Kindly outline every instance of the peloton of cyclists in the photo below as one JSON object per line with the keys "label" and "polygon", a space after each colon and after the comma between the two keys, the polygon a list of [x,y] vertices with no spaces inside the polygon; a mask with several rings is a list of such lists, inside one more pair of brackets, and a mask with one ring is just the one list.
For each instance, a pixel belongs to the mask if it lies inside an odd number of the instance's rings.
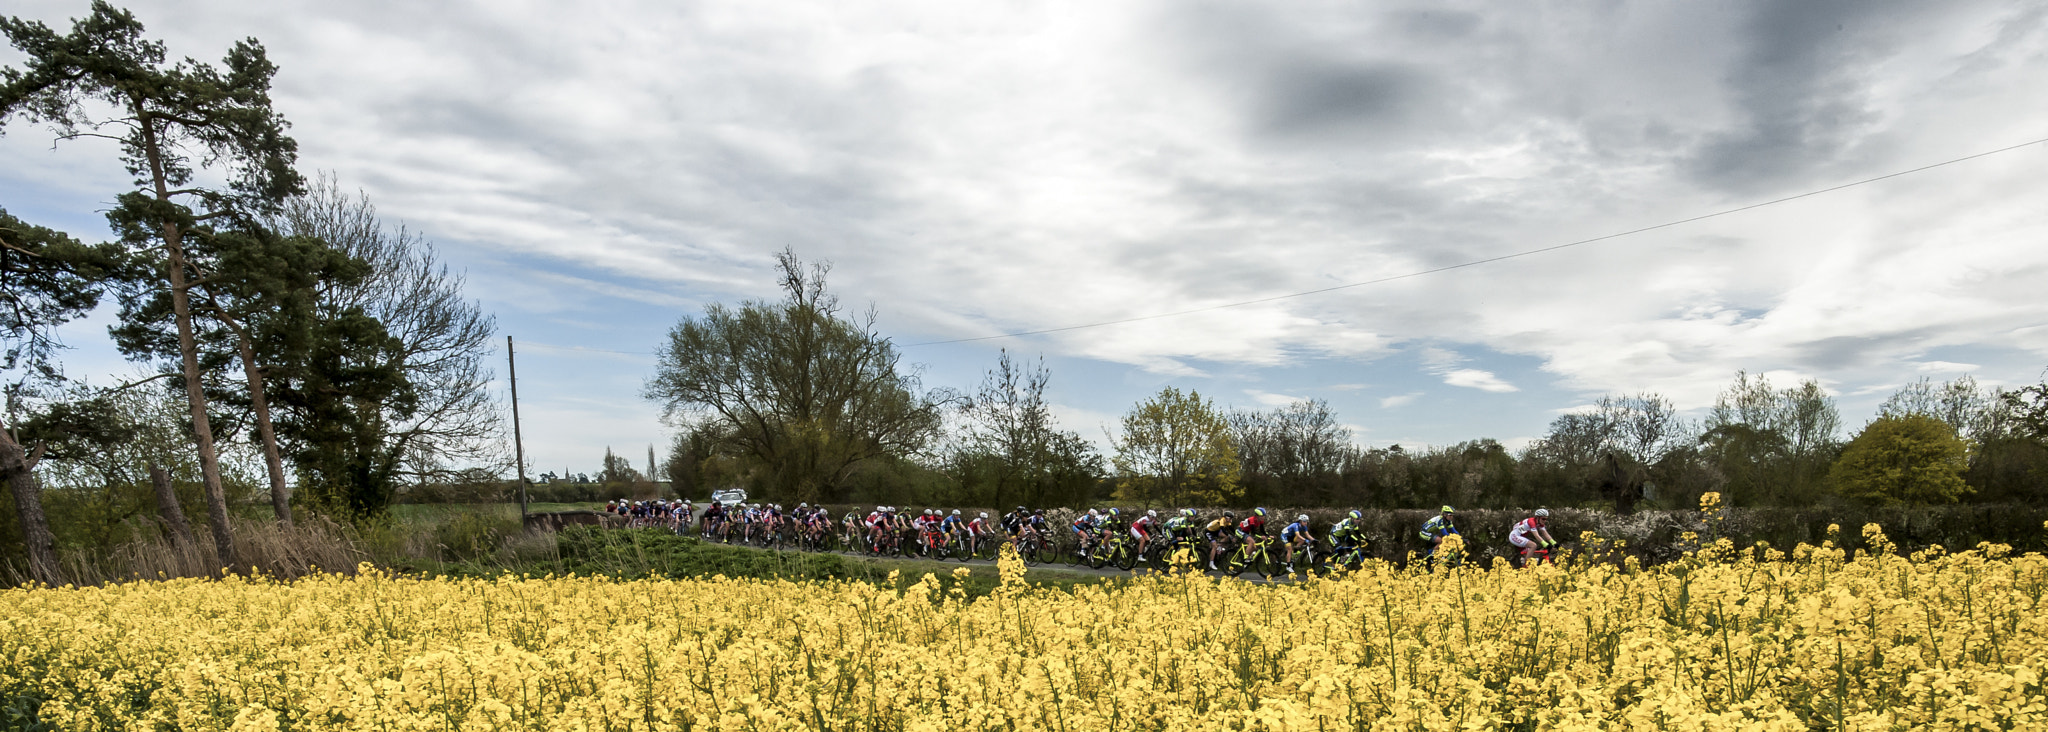
{"label": "peloton of cyclists", "polygon": [[[905,509],[880,504],[864,515],[851,509],[838,521],[821,505],[802,503],[790,509],[780,504],[709,501],[700,506],[684,499],[656,499],[645,501],[616,501],[607,507],[609,513],[625,516],[633,526],[667,526],[678,533],[694,529],[709,539],[731,530],[737,538],[786,530],[808,540],[843,528],[851,541],[864,534],[871,549],[881,549],[890,539],[939,546],[958,539],[972,545],[984,537],[1015,541],[1055,539],[1057,532],[1044,510],[1020,506],[1000,515],[956,509]],[[1073,516],[1068,526],[1078,556],[1088,558],[1102,550],[1105,541],[1120,534],[1135,542],[1136,555],[1147,560],[1153,550],[1175,547],[1208,548],[1206,566],[1214,570],[1225,553],[1254,541],[1275,540],[1273,556],[1292,573],[1304,550],[1328,545],[1331,556],[1349,564],[1362,559],[1366,528],[1363,511],[1351,508],[1320,536],[1307,513],[1296,515],[1269,540],[1266,509],[1255,508],[1243,517],[1228,509],[1206,521],[1196,509],[1181,507],[1163,515],[1158,509],[1089,508]],[[1548,527],[1550,511],[1537,508],[1513,525],[1507,536],[1519,564],[1548,559],[1547,551],[1560,545]],[[1429,544],[1427,555],[1433,564],[1444,552],[1444,537],[1462,534],[1456,509],[1445,504],[1421,526],[1418,536]]]}

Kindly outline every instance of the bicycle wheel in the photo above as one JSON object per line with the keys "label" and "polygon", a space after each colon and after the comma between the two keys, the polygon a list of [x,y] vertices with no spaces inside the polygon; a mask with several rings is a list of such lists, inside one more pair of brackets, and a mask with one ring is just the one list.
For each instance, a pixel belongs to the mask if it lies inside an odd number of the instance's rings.
{"label": "bicycle wheel", "polygon": [[1135,546],[1130,541],[1119,541],[1112,555],[1111,559],[1115,566],[1124,571],[1128,572],[1134,569],[1138,560],[1138,553]]}

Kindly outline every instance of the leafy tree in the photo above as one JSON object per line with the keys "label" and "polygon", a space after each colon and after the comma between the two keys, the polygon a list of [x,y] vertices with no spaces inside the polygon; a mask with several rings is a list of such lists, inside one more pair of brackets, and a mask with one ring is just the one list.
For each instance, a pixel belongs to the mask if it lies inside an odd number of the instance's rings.
{"label": "leafy tree", "polygon": [[[265,225],[285,235],[320,240],[368,269],[360,278],[324,278],[317,284],[318,315],[323,331],[362,330],[348,339],[370,337],[359,316],[376,322],[387,337],[376,352],[350,355],[358,376],[375,375],[376,379],[352,379],[363,387],[354,393],[308,392],[297,378],[287,441],[312,450],[312,413],[351,412],[348,431],[334,436],[361,453],[351,460],[366,465],[365,479],[414,484],[449,480],[467,466],[511,468],[511,457],[505,450],[503,411],[491,395],[494,318],[464,294],[466,281],[440,261],[433,245],[416,232],[384,225],[367,196],[345,194],[330,175],[315,181],[303,195],[292,197]],[[386,494],[388,486],[358,485],[336,488],[341,494],[370,496]],[[313,469],[320,481],[339,474],[333,464]],[[336,383],[330,375],[315,382]]]}
{"label": "leafy tree", "polygon": [[[190,289],[194,319],[202,366],[240,362],[245,390],[220,392],[210,397],[213,403],[246,408],[265,460],[273,510],[278,522],[291,523],[290,490],[269,397],[270,383],[305,369],[320,323],[315,293],[322,283],[360,279],[366,271],[362,263],[314,238],[281,236],[253,222],[241,221],[242,228],[218,230],[187,247],[187,258],[196,270],[207,274]],[[112,331],[118,347],[132,358],[176,361],[180,352],[170,291],[143,287],[123,298],[122,323]]]}
{"label": "leafy tree", "polygon": [[294,447],[292,456],[300,489],[309,500],[332,514],[363,520],[382,514],[394,499],[405,457],[389,440],[391,420],[408,419],[419,407],[416,388],[396,364],[403,344],[376,319],[354,308],[340,312],[324,312],[312,328],[307,357],[295,368],[280,374],[275,395],[281,413],[277,429]]}
{"label": "leafy tree", "polygon": [[639,472],[632,467],[630,460],[617,455],[607,446],[605,455],[602,461],[602,469],[598,479],[600,483],[630,485],[639,483],[642,478]]}
{"label": "leafy tree", "polygon": [[840,315],[837,300],[825,291],[825,265],[805,266],[787,249],[777,257],[785,299],[778,303],[748,301],[735,308],[712,303],[699,318],[686,317],[672,329],[644,395],[663,405],[669,418],[688,417],[716,424],[730,454],[745,458],[756,471],[750,471],[766,494],[794,502],[842,496],[849,471],[867,460],[922,453],[939,432],[942,408],[953,400],[944,390],[922,393],[916,375],[898,370],[899,355],[891,341],[872,331],[873,314],[858,322]]}
{"label": "leafy tree", "polygon": [[1883,416],[1872,422],[1848,444],[1832,467],[1830,476],[1836,490],[1846,497],[1877,504],[1924,504],[1953,503],[1970,490],[1961,477],[1968,464],[1968,448],[1949,425],[1936,418],[1918,413],[1899,416]]}
{"label": "leafy tree", "polygon": [[[125,245],[147,253],[170,292],[189,407],[202,468],[218,559],[225,566],[237,565],[209,417],[190,291],[206,274],[194,270],[187,256],[188,238],[207,238],[216,219],[268,211],[301,188],[301,178],[293,169],[297,144],[285,134],[286,122],[270,108],[269,87],[276,70],[254,38],[236,43],[219,68],[188,59],[168,66],[164,44],[142,38],[144,28],[131,14],[96,0],[88,17],[74,21],[70,34],[60,35],[39,22],[0,18],[0,30],[29,58],[24,68],[0,70],[0,119],[20,115],[55,127],[61,138],[102,137],[120,142],[124,165],[136,177],[137,190],[120,194],[108,217]],[[225,168],[226,186],[210,187],[196,182],[200,168]]]}
{"label": "leafy tree", "polygon": [[[118,246],[86,246],[61,233],[21,221],[0,208],[0,371],[27,370],[9,389],[7,397],[12,404],[25,384],[60,379],[52,357],[59,345],[54,336],[55,328],[92,310],[103,291],[103,282],[124,263]],[[41,458],[41,447],[29,452],[13,433],[17,425],[0,424],[0,479],[8,484],[21,530],[31,576],[44,583],[61,584],[62,577],[55,554],[56,539],[41,501],[40,489],[32,472]]]}
{"label": "leafy tree", "polygon": [[1173,505],[1230,505],[1242,499],[1241,468],[1227,418],[1196,392],[1183,393],[1168,386],[1157,395],[1137,405],[1121,419],[1121,439],[1113,440],[1118,499]]}

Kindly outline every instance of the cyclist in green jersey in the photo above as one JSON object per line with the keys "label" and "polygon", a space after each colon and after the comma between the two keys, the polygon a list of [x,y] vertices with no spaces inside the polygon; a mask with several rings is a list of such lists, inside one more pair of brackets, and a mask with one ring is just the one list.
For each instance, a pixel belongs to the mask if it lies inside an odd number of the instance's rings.
{"label": "cyclist in green jersey", "polygon": [[1440,514],[1424,524],[1420,533],[1421,538],[1431,542],[1429,557],[1433,560],[1445,536],[1461,534],[1454,525],[1455,509],[1449,505],[1443,505],[1440,510]]}

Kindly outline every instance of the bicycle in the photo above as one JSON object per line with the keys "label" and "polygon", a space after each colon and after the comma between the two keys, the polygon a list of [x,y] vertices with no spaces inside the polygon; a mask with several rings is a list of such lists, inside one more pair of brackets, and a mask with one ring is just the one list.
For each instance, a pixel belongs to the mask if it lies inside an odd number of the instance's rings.
{"label": "bicycle", "polygon": [[1028,527],[1020,530],[1012,541],[1020,558],[1027,566],[1048,563],[1056,558],[1057,551],[1045,537],[1034,529]]}
{"label": "bicycle", "polygon": [[1552,555],[1553,550],[1549,547],[1536,547],[1525,556],[1518,555],[1518,567],[1525,569],[1537,565],[1555,562]]}
{"label": "bicycle", "polygon": [[1137,560],[1137,553],[1134,539],[1122,532],[1114,532],[1104,539],[1101,546],[1094,556],[1090,564],[1091,568],[1099,568],[1106,564],[1125,571],[1133,569]]}
{"label": "bicycle", "polygon": [[1273,563],[1267,538],[1262,535],[1254,535],[1245,539],[1234,549],[1230,551],[1223,571],[1230,576],[1241,576],[1245,571],[1250,570],[1266,576],[1271,576]]}
{"label": "bicycle", "polygon": [[1283,563],[1289,573],[1295,573],[1298,566],[1300,574],[1321,573],[1327,572],[1328,567],[1320,563],[1327,560],[1327,553],[1320,550],[1320,539],[1303,542],[1302,546],[1296,548],[1293,552],[1290,559]]}

